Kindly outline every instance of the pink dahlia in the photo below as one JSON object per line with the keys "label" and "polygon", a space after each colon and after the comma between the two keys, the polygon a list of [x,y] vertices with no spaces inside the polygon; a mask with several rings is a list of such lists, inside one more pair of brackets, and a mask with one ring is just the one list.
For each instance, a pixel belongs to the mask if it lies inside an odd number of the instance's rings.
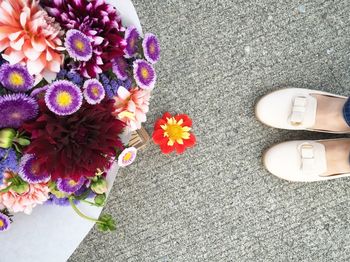
{"label": "pink dahlia", "polygon": [[57,0],[53,1],[47,0],[43,0],[43,4],[50,15],[54,17],[61,27],[67,30],[74,29],[78,30],[89,38],[91,41],[93,52],[91,59],[88,61],[76,61],[75,66],[78,71],[87,78],[96,78],[97,75],[112,68],[112,63],[113,59],[124,55],[124,49],[126,45],[123,35],[124,29],[121,24],[121,19],[116,10],[112,5],[108,4],[103,0]]}
{"label": "pink dahlia", "polygon": [[[0,193],[0,203],[4,206],[11,212],[23,212],[26,214],[31,214],[32,210],[35,206],[39,204],[43,204],[49,197],[49,189],[47,183],[39,183],[35,184],[29,184],[29,188],[28,191],[22,194],[19,194],[11,190],[5,193]],[[14,174],[5,171],[5,180],[4,178],[5,183],[0,186],[0,190],[8,187],[11,183],[6,182],[6,178],[11,178]]]}
{"label": "pink dahlia", "polygon": [[62,46],[62,42],[59,37],[60,33],[60,28],[58,24],[54,22],[54,19],[49,17],[45,10],[41,8],[38,1],[32,0],[0,0],[0,52],[4,51],[3,58],[13,64],[21,63],[27,66],[29,73],[36,76],[36,83],[43,78],[50,82],[55,78],[57,73],[60,71],[60,67],[63,62],[63,55],[59,52],[63,50]]}
{"label": "pink dahlia", "polygon": [[123,87],[119,87],[116,98],[114,96],[115,102],[114,106],[115,110],[114,115],[120,120],[127,124],[131,131],[134,131],[141,128],[141,124],[147,120],[146,115],[149,110],[149,106],[150,92],[146,90],[141,90],[137,87],[132,89],[129,91]]}

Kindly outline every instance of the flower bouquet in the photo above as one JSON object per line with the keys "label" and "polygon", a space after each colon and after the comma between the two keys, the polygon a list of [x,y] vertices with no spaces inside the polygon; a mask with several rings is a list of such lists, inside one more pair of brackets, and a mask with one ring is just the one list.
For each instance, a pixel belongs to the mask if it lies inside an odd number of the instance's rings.
{"label": "flower bouquet", "polygon": [[134,131],[140,129],[149,109],[149,100],[156,81],[155,63],[159,60],[160,50],[157,37],[152,34],[146,34],[142,37],[139,26],[123,26],[128,19],[128,13],[123,14],[117,9],[119,0],[112,4],[101,0],[0,0],[0,183],[0,231],[4,232],[15,226],[17,217],[24,219],[21,213],[30,214],[41,205],[41,210],[53,205],[69,206],[81,217],[96,223],[99,230],[104,231],[114,230],[116,226],[113,218],[106,214],[96,217],[91,217],[82,212],[82,203],[95,207],[102,207],[105,203],[107,191],[113,181],[110,177],[111,169],[115,170],[117,166],[124,167],[132,163],[136,156],[137,149],[128,145],[127,137]]}

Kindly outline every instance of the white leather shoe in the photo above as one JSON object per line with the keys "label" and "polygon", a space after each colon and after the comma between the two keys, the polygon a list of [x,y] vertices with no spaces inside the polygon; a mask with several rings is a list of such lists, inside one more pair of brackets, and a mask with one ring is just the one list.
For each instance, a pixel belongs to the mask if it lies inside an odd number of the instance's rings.
{"label": "white leather shoe", "polygon": [[256,105],[255,110],[255,114],[258,120],[267,125],[276,128],[292,130],[305,130],[322,132],[333,133],[348,133],[348,131],[330,131],[325,128],[324,130],[312,128],[316,123],[317,99],[311,95],[323,95],[338,98],[348,98],[344,96],[335,95],[330,93],[314,90],[294,88],[285,88],[287,89],[282,89],[269,93],[261,98]]}
{"label": "white leather shoe", "polygon": [[327,163],[325,146],[319,141],[299,140],[301,141],[290,141],[277,144],[268,149],[263,156],[263,161],[266,168],[269,172],[278,177],[287,180],[297,182],[310,182],[328,180],[343,177],[350,176],[350,173],[335,174],[329,175],[324,175],[327,171]]}

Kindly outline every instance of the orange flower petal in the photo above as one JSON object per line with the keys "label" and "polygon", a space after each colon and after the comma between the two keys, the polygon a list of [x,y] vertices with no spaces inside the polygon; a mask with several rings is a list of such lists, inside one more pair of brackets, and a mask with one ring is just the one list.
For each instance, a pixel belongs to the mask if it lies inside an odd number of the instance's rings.
{"label": "orange flower petal", "polygon": [[171,118],[172,116],[169,112],[165,112],[162,117],[166,122],[167,120],[167,118]]}
{"label": "orange flower petal", "polygon": [[43,52],[46,48],[47,47],[46,44],[45,39],[43,37],[39,37],[39,38],[35,36],[33,36],[31,40],[31,43],[34,49],[39,52]]}
{"label": "orange flower petal", "polygon": [[23,47],[23,50],[26,57],[30,60],[34,61],[38,59],[40,57],[41,53],[41,52],[36,51],[32,46],[30,41],[26,41]]}
{"label": "orange flower petal", "polygon": [[185,152],[186,146],[184,145],[180,145],[182,144],[175,143],[175,149],[178,154],[181,154]]}
{"label": "orange flower petal", "polygon": [[42,72],[42,71],[45,67],[46,63],[46,60],[44,59],[39,58],[35,60],[28,60],[27,63],[28,70],[30,74],[35,75],[36,75]]}
{"label": "orange flower petal", "polygon": [[160,146],[162,153],[167,154],[168,154],[174,151],[175,148],[173,147],[171,147],[166,144],[164,144],[160,145]]}
{"label": "orange flower petal", "polygon": [[185,126],[192,127],[192,121],[190,117],[188,115],[184,114],[178,114],[180,115],[176,115],[175,118],[178,122],[181,119],[183,119],[183,123],[180,125],[184,127]]}
{"label": "orange flower petal", "polygon": [[168,142],[168,138],[166,137],[164,137],[164,131],[160,129],[159,129],[155,131],[152,136],[153,140],[155,143],[160,145],[162,144],[166,144]]}
{"label": "orange flower petal", "polygon": [[158,119],[155,124],[154,126],[154,130],[161,129],[161,125],[167,124],[165,123],[167,122],[163,119]]}
{"label": "orange flower petal", "polygon": [[184,145],[187,147],[193,147],[196,143],[196,138],[191,132],[190,137],[191,138],[184,140]]}

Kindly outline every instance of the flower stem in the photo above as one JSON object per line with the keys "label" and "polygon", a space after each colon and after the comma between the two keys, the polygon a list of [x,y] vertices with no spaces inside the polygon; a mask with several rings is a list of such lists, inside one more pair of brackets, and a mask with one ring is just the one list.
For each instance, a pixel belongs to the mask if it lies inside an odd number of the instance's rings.
{"label": "flower stem", "polygon": [[100,207],[102,206],[100,206],[95,203],[82,199],[83,200],[79,200],[82,202],[92,205],[93,206]]}
{"label": "flower stem", "polygon": [[69,202],[74,211],[81,217],[90,221],[97,223],[104,224],[104,223],[99,220],[89,217],[82,213],[77,207],[74,203],[73,198],[74,197],[69,197]]}

